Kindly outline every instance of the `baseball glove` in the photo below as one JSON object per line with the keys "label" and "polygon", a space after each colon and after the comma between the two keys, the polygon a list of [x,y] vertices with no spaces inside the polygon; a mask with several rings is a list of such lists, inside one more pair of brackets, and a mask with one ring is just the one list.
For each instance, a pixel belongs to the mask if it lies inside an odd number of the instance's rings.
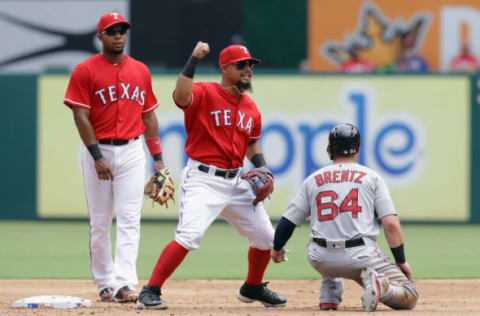
{"label": "baseball glove", "polygon": [[173,181],[170,176],[169,170],[165,168],[158,171],[153,175],[145,186],[144,193],[147,197],[152,199],[153,203],[157,202],[161,205],[165,204],[168,209],[168,202],[171,198],[174,203],[174,194],[175,190]]}
{"label": "baseball glove", "polygon": [[241,178],[249,182],[256,197],[254,201],[253,200],[253,205],[257,205],[260,202],[267,198],[273,192],[274,186],[274,181],[272,173],[268,169],[264,167],[260,167],[252,170],[247,173],[242,175]]}

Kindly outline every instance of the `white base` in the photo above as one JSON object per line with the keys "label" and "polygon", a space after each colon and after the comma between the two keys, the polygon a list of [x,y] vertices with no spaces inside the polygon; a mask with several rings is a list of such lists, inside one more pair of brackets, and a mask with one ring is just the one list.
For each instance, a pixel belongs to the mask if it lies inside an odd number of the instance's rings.
{"label": "white base", "polygon": [[45,295],[41,296],[38,296],[20,299],[12,303],[12,307],[21,308],[50,308],[69,309],[81,307],[91,307],[92,305],[91,300],[76,297],[60,295]]}

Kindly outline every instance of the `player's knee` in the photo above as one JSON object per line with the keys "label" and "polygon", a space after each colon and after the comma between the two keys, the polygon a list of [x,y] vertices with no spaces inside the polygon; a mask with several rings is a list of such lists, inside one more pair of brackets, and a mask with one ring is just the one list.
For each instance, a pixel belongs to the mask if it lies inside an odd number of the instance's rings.
{"label": "player's knee", "polygon": [[176,241],[183,247],[190,251],[192,251],[198,249],[200,245],[200,242],[203,236],[203,234],[199,233],[194,233],[188,232],[190,233],[177,232],[175,235],[175,241]]}
{"label": "player's knee", "polygon": [[273,247],[273,243],[274,233],[273,231],[266,230],[264,231],[257,232],[251,236],[250,241],[252,247],[257,248],[261,250],[267,250],[272,248]]}
{"label": "player's knee", "polygon": [[396,310],[410,310],[415,307],[418,300],[419,296],[417,289],[413,285],[409,284],[408,285],[404,284],[403,287],[403,291],[398,292],[386,301],[382,301],[384,304]]}
{"label": "player's knee", "polygon": [[406,296],[408,297],[406,307],[405,305],[405,309],[409,309],[410,310],[414,308],[415,307],[418,300],[419,296],[417,289],[415,287],[411,286],[412,287],[408,287],[406,291],[407,295]]}
{"label": "player's knee", "polygon": [[400,306],[393,306],[392,308],[396,310],[413,310],[416,305],[418,298],[413,298],[415,299],[409,299],[404,305]]}
{"label": "player's knee", "polygon": [[105,223],[101,222],[90,221],[90,234],[108,234],[110,231],[110,227],[109,225],[105,225]]}

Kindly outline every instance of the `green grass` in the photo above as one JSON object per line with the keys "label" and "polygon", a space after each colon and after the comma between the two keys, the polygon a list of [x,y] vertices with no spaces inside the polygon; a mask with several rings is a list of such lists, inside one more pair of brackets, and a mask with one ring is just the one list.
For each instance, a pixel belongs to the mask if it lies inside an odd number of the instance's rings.
{"label": "green grass", "polygon": [[[54,222],[0,221],[0,279],[31,278],[70,278],[87,279],[91,278],[89,263],[88,236],[89,225],[85,222]],[[405,225],[403,229],[405,241],[407,258],[417,279],[432,278],[480,278],[480,225]],[[200,249],[189,254],[183,263],[174,274],[172,278],[183,279],[243,279],[246,273],[248,241],[237,234],[231,225],[219,223],[211,226],[204,237]],[[318,279],[318,275],[309,265],[305,255],[305,248],[309,234],[309,225],[304,225],[296,230],[287,247],[290,251],[288,262],[280,264],[270,264],[265,279]],[[138,261],[138,271],[140,279],[148,279],[161,250],[172,239],[176,224],[170,223],[143,223],[140,250]],[[391,254],[382,235],[378,243],[387,255]]]}

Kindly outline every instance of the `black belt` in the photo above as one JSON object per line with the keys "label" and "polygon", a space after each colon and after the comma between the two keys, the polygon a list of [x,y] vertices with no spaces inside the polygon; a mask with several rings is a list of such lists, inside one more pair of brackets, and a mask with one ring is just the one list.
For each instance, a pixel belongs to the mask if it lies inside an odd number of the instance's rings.
{"label": "black belt", "polygon": [[[345,242],[345,248],[349,248],[354,247],[361,246],[365,245],[364,240],[361,238],[357,238],[359,239],[355,239],[347,240]],[[320,246],[325,248],[327,247],[327,243],[326,239],[320,238],[313,238],[313,241],[319,245]]]}
{"label": "black belt", "polygon": [[112,145],[119,146],[124,145],[128,143],[132,140],[136,140],[139,138],[138,136],[134,138],[129,140],[130,139],[101,139],[97,141],[101,144],[108,145]]}
{"label": "black belt", "polygon": [[[231,169],[221,170],[217,169],[215,172],[215,175],[218,176],[229,179],[234,178],[236,177],[239,171],[239,169]],[[203,171],[201,172],[209,173],[209,167],[205,165],[201,164],[199,165],[198,166],[198,170]]]}

